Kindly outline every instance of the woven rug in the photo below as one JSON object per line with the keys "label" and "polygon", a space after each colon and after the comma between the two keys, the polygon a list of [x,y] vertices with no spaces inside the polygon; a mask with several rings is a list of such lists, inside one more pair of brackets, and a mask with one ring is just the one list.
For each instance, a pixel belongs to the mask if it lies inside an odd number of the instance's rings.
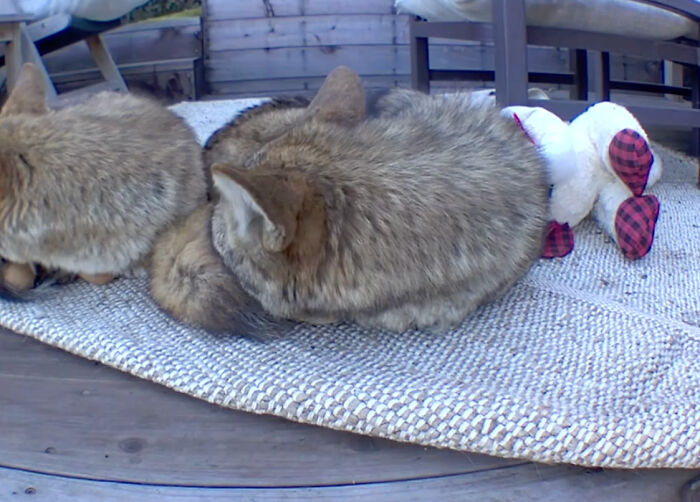
{"label": "woven rug", "polygon": [[[478,311],[457,329],[439,336],[416,332],[397,334],[364,331],[352,325],[294,328],[285,339],[265,344],[233,337],[217,337],[175,323],[155,307],[143,279],[126,279],[101,287],[80,283],[60,288],[35,303],[0,303],[0,325],[61,348],[224,407],[279,416],[305,423],[419,444],[538,461],[609,467],[700,467],[700,192],[697,188],[693,160],[661,151],[667,166],[663,181],[652,190],[663,203],[654,246],[648,257],[636,262],[625,261],[611,240],[590,221],[577,226],[575,252],[561,260],[540,261],[503,299]],[[238,102],[186,104],[177,108],[198,130],[202,139],[241,107]]]}

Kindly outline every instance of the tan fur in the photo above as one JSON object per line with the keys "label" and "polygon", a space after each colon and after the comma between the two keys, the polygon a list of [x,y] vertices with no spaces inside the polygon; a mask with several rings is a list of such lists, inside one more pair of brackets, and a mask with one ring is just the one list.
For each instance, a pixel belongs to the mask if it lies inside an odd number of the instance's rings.
{"label": "tan fur", "polygon": [[[413,328],[443,329],[458,322],[477,307],[499,296],[524,274],[541,253],[546,222],[548,195],[542,160],[517,128],[498,116],[497,111],[473,106],[468,94],[446,97],[425,95],[400,89],[379,101],[387,112],[375,120],[358,121],[351,126],[315,116],[264,147],[244,169],[233,166],[214,168],[214,182],[222,196],[213,215],[214,245],[249,293],[275,316],[312,321],[346,320],[397,331]],[[316,224],[323,213],[322,245],[298,231],[312,217]],[[292,246],[303,247],[308,243],[319,250],[314,259],[296,260],[286,251]],[[308,200],[323,200],[323,211],[308,212]],[[354,107],[359,99],[338,96]],[[280,249],[267,245],[271,242],[280,244]]]}
{"label": "tan fur", "polygon": [[209,138],[204,147],[204,158],[205,166],[210,166],[216,163],[227,162],[232,162],[238,165],[244,165],[259,149],[270,141],[282,135],[293,126],[306,120],[308,101],[301,98],[275,99],[268,101],[244,111],[241,115],[217,131]]}
{"label": "tan fur", "polygon": [[258,338],[274,336],[287,327],[286,323],[267,319],[259,304],[241,288],[236,278],[224,264],[212,245],[210,229],[212,205],[206,204],[163,234],[154,245],[151,273],[151,293],[163,309],[180,320],[215,333],[236,333]]}
{"label": "tan fur", "polygon": [[19,292],[31,289],[34,285],[36,274],[34,269],[31,265],[14,263],[5,263],[0,270],[0,281],[7,286],[10,290]]}
{"label": "tan fur", "polygon": [[205,165],[209,167],[217,163],[227,163],[239,166],[243,166],[252,161],[256,152],[291,129],[313,118],[341,123],[354,123],[364,118],[364,91],[360,81],[352,77],[352,71],[342,65],[330,74],[311,103],[302,98],[277,98],[263,103],[243,112],[240,116],[214,133],[208,140],[204,148]]}
{"label": "tan fur", "polygon": [[[28,64],[20,74],[15,87],[22,92],[15,92],[10,95],[0,111],[0,118],[21,113],[37,115],[47,113],[49,109],[45,99],[35,99],[44,95],[44,90],[40,73],[34,64]],[[37,277],[35,266],[24,263],[14,263],[3,259],[0,263],[0,296],[14,296],[34,287]],[[0,176],[0,198],[10,190],[9,179]]]}
{"label": "tan fur", "polygon": [[30,63],[23,67],[19,81],[0,114],[0,255],[9,260],[21,263],[37,263],[48,269],[57,268],[98,282],[129,270],[147,258],[156,237],[173,222],[192,211],[204,201],[206,188],[200,148],[193,133],[183,121],[171,112],[150,100],[109,92],[98,94],[84,103],[55,111],[47,110],[40,75]]}
{"label": "tan fur", "polygon": [[[500,296],[540,257],[546,225],[548,197],[543,162],[516,126],[500,117],[496,111],[472,106],[468,93],[449,97],[429,96],[407,90],[397,90],[378,100],[379,118],[366,120],[359,77],[343,69],[329,88],[343,90],[314,101],[333,104],[327,114],[322,106],[290,122],[276,117],[289,115],[273,108],[262,110],[230,126],[213,146],[209,157],[230,160],[212,168],[219,197],[211,219],[213,245],[242,288],[274,316],[318,323],[348,321],[398,331],[413,328],[443,329],[456,323],[479,306]],[[199,284],[206,297],[215,297],[219,283]],[[273,124],[274,134],[265,135],[265,125]],[[258,147],[250,147],[260,138],[269,139]],[[173,302],[171,313],[186,308]],[[235,312],[241,308],[232,301],[227,307]],[[169,283],[170,292],[186,286]]]}
{"label": "tan fur", "polygon": [[13,90],[0,111],[0,117],[20,114],[41,115],[49,112],[49,108],[45,96],[44,82],[41,74],[37,67],[31,62],[23,66]]}

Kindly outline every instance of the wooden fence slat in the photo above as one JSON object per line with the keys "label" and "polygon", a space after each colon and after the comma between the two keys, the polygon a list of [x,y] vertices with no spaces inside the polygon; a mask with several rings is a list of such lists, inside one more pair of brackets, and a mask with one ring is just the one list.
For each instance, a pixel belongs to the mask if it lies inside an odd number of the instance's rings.
{"label": "wooden fence slat", "polygon": [[331,1],[325,0],[234,0],[205,0],[207,14],[210,19],[235,19],[290,16],[304,16],[330,14],[394,14],[393,0],[335,0]]}
{"label": "wooden fence slat", "polygon": [[[140,23],[133,28],[125,28],[107,32],[102,36],[115,62],[119,65],[150,61],[195,58],[201,57],[202,51],[200,34],[201,30],[199,18],[191,18],[184,22],[180,20],[176,23]],[[45,65],[50,73],[55,73],[81,70],[96,67],[90,55],[87,45],[83,43],[78,43],[44,56]]]}
{"label": "wooden fence slat", "polygon": [[408,46],[342,46],[328,51],[323,47],[263,49],[235,51],[213,54],[206,63],[207,79],[210,83],[232,80],[253,80],[304,77],[323,77],[338,65],[345,64],[361,75],[383,74],[390,75],[405,75],[409,73]]}
{"label": "wooden fence slat", "polygon": [[250,19],[214,20],[207,24],[208,49],[212,51],[309,46],[364,45],[377,45],[408,44],[408,26],[405,18],[391,15],[328,15],[303,17],[299,16]]}
{"label": "wooden fence slat", "polygon": [[[335,67],[341,64],[348,66],[361,75],[375,75],[404,76],[410,74],[409,45],[378,45],[370,46],[354,45],[352,46],[339,46],[329,50],[324,47],[306,47],[225,51],[212,53],[207,63],[208,81],[212,84],[228,81],[260,80],[284,78],[297,78],[322,77]],[[493,67],[493,47],[473,45],[430,45],[431,68],[436,69],[480,69]],[[531,48],[529,54],[532,71],[567,71],[568,65],[567,59],[554,49],[540,48]]]}
{"label": "wooden fence slat", "polygon": [[[230,98],[239,97],[287,95],[299,95],[312,96],[320,87],[325,77],[308,77],[304,78],[293,78],[258,80],[232,81],[210,83],[210,92],[218,97]],[[409,85],[409,75],[363,75],[362,79],[365,89],[384,89],[392,87]]]}

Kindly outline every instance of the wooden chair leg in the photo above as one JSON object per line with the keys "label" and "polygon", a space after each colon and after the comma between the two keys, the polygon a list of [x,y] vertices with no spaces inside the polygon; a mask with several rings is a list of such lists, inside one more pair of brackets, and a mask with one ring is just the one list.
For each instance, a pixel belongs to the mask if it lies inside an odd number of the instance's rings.
{"label": "wooden chair leg", "polygon": [[610,56],[608,52],[600,52],[600,61],[601,65],[600,70],[598,87],[600,91],[600,101],[610,101]]}
{"label": "wooden chair leg", "polygon": [[86,38],[86,42],[93,58],[110,88],[116,91],[127,92],[128,88],[110,54],[106,47],[101,35],[97,34]]}
{"label": "wooden chair leg", "polygon": [[14,86],[18,76],[22,63],[22,48],[21,23],[15,23],[8,27],[8,37],[11,41],[6,44],[5,58],[6,62],[6,71],[7,87],[8,93]]}
{"label": "wooden chair leg", "polygon": [[[700,67],[688,65],[686,69],[690,81],[691,93],[690,100],[693,109],[700,109]],[[698,165],[698,181],[697,185],[700,189],[700,128],[693,128],[691,131],[691,155],[695,157]]]}
{"label": "wooden chair leg", "polygon": [[411,82],[414,89],[429,93],[430,89],[429,60],[429,54],[428,39],[423,37],[417,37],[414,32],[413,25],[419,21],[413,16],[409,22],[411,63]]}
{"label": "wooden chair leg", "polygon": [[524,0],[492,0],[492,6],[495,59],[495,77],[496,99],[500,106],[521,105],[526,105],[528,101],[527,41]]}
{"label": "wooden chair leg", "polygon": [[584,49],[569,49],[570,65],[574,75],[574,84],[571,90],[570,95],[571,99],[580,100],[588,100],[588,68],[587,51]]}

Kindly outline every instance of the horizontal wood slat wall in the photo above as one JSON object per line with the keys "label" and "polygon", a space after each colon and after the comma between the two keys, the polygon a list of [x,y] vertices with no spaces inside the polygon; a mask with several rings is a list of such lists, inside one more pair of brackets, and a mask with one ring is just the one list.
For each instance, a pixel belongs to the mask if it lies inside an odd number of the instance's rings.
{"label": "horizontal wood slat wall", "polygon": [[[368,87],[383,87],[408,84],[410,72],[408,29],[408,16],[396,14],[391,0],[205,0],[205,16],[203,20],[205,59],[205,73],[209,94],[235,97],[287,94],[311,94],[319,87],[325,75],[333,68],[341,64],[349,66],[360,74]],[[436,69],[489,69],[493,67],[493,48],[483,44],[450,40],[432,39],[430,49],[431,68]],[[612,56],[612,75],[614,79],[661,82],[661,67],[648,62]],[[569,68],[568,51],[549,48],[531,47],[527,58],[532,71],[566,72]],[[435,84],[441,87],[458,87],[466,84],[453,82]],[[485,82],[473,82],[465,85],[476,86],[491,85]]]}
{"label": "horizontal wood slat wall", "polygon": [[[203,92],[202,50],[201,17],[184,18],[142,22],[127,25],[104,33],[103,38],[122,75],[131,89],[143,90],[159,95],[165,93],[164,99],[169,102],[185,99],[197,99]],[[63,92],[100,82],[102,78],[84,42],[80,42],[45,55],[43,59],[55,85]]]}

